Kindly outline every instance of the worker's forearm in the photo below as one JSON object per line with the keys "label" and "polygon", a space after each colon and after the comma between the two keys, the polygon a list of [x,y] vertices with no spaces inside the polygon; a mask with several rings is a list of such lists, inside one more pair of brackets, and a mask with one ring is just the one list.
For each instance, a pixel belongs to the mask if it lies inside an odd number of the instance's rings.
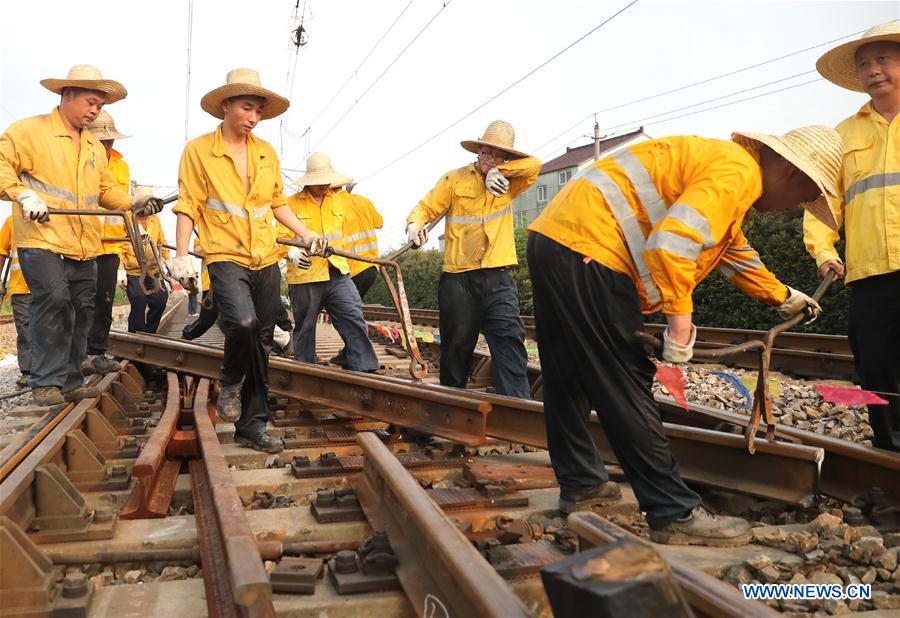
{"label": "worker's forearm", "polygon": [[668,329],[668,338],[678,344],[687,344],[691,339],[692,314],[684,314],[678,315],[666,314]]}
{"label": "worker's forearm", "polygon": [[187,256],[192,233],[194,228],[194,222],[190,217],[182,213],[177,213],[176,234],[176,256]]}
{"label": "worker's forearm", "polygon": [[302,223],[296,216],[289,206],[284,205],[273,209],[273,214],[277,221],[294,233],[297,237],[304,238],[312,231]]}

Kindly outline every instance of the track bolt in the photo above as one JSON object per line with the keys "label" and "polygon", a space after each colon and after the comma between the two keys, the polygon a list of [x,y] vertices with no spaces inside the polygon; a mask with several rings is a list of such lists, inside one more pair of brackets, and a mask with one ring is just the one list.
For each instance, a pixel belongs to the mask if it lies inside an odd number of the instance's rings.
{"label": "track bolt", "polygon": [[112,477],[123,477],[127,476],[127,467],[123,464],[114,464],[111,468]]}
{"label": "track bolt", "polygon": [[125,448],[129,448],[136,447],[138,443],[136,436],[130,435],[124,437],[123,445]]}
{"label": "track bolt", "polygon": [[316,505],[320,507],[329,507],[334,506],[336,502],[335,493],[333,490],[317,490],[316,501]]}
{"label": "track bolt", "polygon": [[69,598],[76,598],[85,595],[88,591],[88,578],[84,573],[78,572],[74,572],[66,575],[63,581],[63,587],[62,592],[64,597]]}
{"label": "track bolt", "polygon": [[278,420],[282,420],[286,417],[287,413],[284,409],[279,409],[274,412],[274,418]]}
{"label": "track bolt", "polygon": [[93,513],[93,522],[106,522],[111,520],[113,516],[113,512],[109,509],[103,508],[96,508]]}
{"label": "track bolt", "polygon": [[292,440],[296,438],[296,430],[292,429],[285,429],[283,432],[283,439],[289,440],[288,439]]}
{"label": "track bolt", "polygon": [[292,465],[295,467],[310,467],[311,463],[309,457],[305,455],[299,455],[292,458]]}
{"label": "track bolt", "polygon": [[335,572],[342,574],[350,574],[358,571],[358,565],[356,552],[349,550],[342,550],[337,553],[335,557]]}
{"label": "track bolt", "polygon": [[352,489],[346,488],[337,491],[336,496],[337,506],[343,508],[352,508],[358,506],[358,500],[355,493]]}

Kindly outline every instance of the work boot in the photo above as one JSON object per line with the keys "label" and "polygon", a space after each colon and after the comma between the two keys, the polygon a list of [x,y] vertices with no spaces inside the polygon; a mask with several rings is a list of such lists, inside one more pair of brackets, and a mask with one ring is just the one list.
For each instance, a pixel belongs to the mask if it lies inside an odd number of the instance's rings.
{"label": "work boot", "polygon": [[347,362],[346,355],[346,350],[342,349],[338,354],[331,358],[328,362],[331,364],[340,366],[345,367]]}
{"label": "work boot", "polygon": [[243,381],[236,384],[230,385],[220,384],[217,402],[217,413],[220,419],[227,422],[236,422],[240,417],[242,409],[241,400],[241,392]]}
{"label": "work boot", "polygon": [[16,382],[16,386],[21,389],[23,388],[27,388],[29,384],[29,374],[26,372],[22,372],[20,376]]}
{"label": "work boot", "polygon": [[104,353],[91,357],[92,366],[96,372],[102,375],[120,371],[122,367],[120,363],[108,357]]}
{"label": "work boot", "polygon": [[621,492],[617,484],[611,480],[594,487],[580,490],[561,490],[558,509],[565,514],[577,511],[590,511],[595,506],[606,506],[614,503],[621,499]]}
{"label": "work boot", "polygon": [[659,530],[650,529],[650,539],[657,543],[677,545],[701,545],[717,547],[728,547],[744,545],[750,542],[752,537],[752,532],[749,522],[739,517],[721,516],[712,513],[703,507],[698,505],[686,516],[673,522]]}
{"label": "work boot", "polygon": [[82,375],[86,377],[92,375],[96,374],[97,372],[93,365],[92,359],[88,355],[82,362],[80,366],[80,370]]}
{"label": "work boot", "polygon": [[81,386],[61,394],[66,402],[77,402],[86,399],[96,397],[100,394],[95,387]]}
{"label": "work boot", "polygon": [[67,403],[60,391],[60,389],[54,386],[39,386],[32,389],[32,397],[36,406],[44,407]]}
{"label": "work boot", "polygon": [[258,451],[272,454],[281,452],[285,449],[283,441],[279,438],[274,437],[264,431],[251,438],[235,434],[235,442],[239,445],[248,447]]}

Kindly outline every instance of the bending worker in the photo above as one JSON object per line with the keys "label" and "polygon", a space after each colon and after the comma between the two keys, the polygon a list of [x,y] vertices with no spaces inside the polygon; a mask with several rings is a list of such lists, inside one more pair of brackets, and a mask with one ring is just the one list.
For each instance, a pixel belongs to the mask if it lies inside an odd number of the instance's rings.
{"label": "bending worker", "polygon": [[169,260],[169,250],[162,246],[166,240],[158,217],[137,215],[134,219],[139,235],[144,261],[149,267],[142,283],[140,266],[130,243],[123,243],[122,261],[126,276],[124,281],[120,280],[119,285],[125,289],[130,305],[130,311],[128,319],[128,332],[156,333],[168,300],[168,293],[164,288],[146,295],[143,289],[150,289],[153,284],[152,274],[159,276],[159,270],[150,242],[158,247],[163,259]]}
{"label": "bending worker", "polygon": [[587,426],[593,408],[649,522],[651,541],[676,544],[737,545],[749,542],[752,529],[742,518],[713,516],[700,505],[700,497],[684,484],[668,444],[650,387],[656,370],[635,333],[643,328],[642,314],[663,310],[667,319],[663,358],[671,362],[689,362],[696,333],[691,317],[693,288],[716,268],[746,294],[773,306],[784,320],[803,310],[815,316],[820,308],[812,298],[781,283],[763,264],[740,230],[751,207],[762,212],[804,207],[830,225],[836,224],[823,194],[833,197],[840,168],[841,140],[831,128],[815,126],[798,129],[783,136],[736,132],[731,141],[693,137],[676,137],[647,141],[592,164],[566,185],[529,228],[527,255],[533,286],[538,345],[543,368],[544,410],[549,452],[560,487],[560,511],[569,512],[616,501],[621,493],[608,476]]}
{"label": "bending worker", "polygon": [[531,397],[527,374],[527,356],[524,344],[525,332],[520,316],[517,289],[505,267],[517,264],[514,233],[512,200],[536,181],[541,167],[540,161],[514,149],[514,129],[509,123],[499,120],[491,123],[481,139],[460,142],[464,149],[477,155],[477,161],[445,174],[407,217],[407,237],[417,248],[427,241],[425,225],[446,213],[446,247],[438,294],[441,344],[440,381],[443,386],[466,388],[471,368],[472,357],[480,331],[484,332],[492,357],[492,377],[498,394],[526,398]]}
{"label": "bending worker", "polygon": [[[848,336],[862,388],[885,393],[900,393],[900,226],[900,47],[900,23],[889,23],[873,27],[860,38],[829,51],[817,61],[817,69],[827,79],[846,89],[869,94],[870,100],[856,113],[836,126],[844,144],[843,169],[838,199],[834,201],[838,221],[843,223],[846,242],[846,282],[850,289]],[[840,234],[810,217],[804,216],[804,238],[808,251],[816,261],[821,278],[829,270],[844,275],[844,265],[835,248]],[[885,395],[888,405],[868,405],[869,422],[873,432],[872,446],[900,452],[900,397]]]}

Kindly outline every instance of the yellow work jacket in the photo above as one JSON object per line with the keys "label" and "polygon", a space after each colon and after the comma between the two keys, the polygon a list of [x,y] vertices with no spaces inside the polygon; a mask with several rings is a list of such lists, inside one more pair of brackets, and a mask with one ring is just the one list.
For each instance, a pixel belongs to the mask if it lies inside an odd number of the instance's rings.
{"label": "yellow work jacket", "polygon": [[[830,203],[839,225],[843,222],[846,241],[846,282],[850,282],[869,277],[900,270],[900,116],[894,118],[890,124],[875,110],[870,100],[858,112],[835,127],[842,139],[844,155],[840,191],[843,197]],[[835,244],[839,238],[838,232],[829,228],[807,212],[804,216],[804,239],[807,249],[819,266],[830,259],[839,259]]]}
{"label": "yellow work jacket", "polygon": [[224,143],[221,124],[216,131],[192,140],[185,146],[179,169],[179,199],[173,211],[189,216],[196,226],[209,264],[221,261],[229,261],[253,270],[259,270],[277,262],[279,254],[277,246],[273,210],[286,204],[281,177],[279,160],[271,145],[251,134],[247,138],[247,169],[250,188],[248,192]]}
{"label": "yellow work jacket", "polygon": [[[324,236],[334,249],[344,249],[343,238],[344,210],[345,198],[329,189],[320,205],[306,190],[294,194],[288,200],[288,205],[297,217],[307,228]],[[311,257],[312,266],[305,270],[296,268],[288,259],[286,276],[288,284],[302,284],[326,281],[330,278],[328,264],[329,262],[343,274],[349,274],[350,268],[347,259],[332,254],[329,258]],[[294,234],[284,226],[279,224],[279,238],[295,238]],[[282,245],[282,255],[286,255],[289,247]]]}
{"label": "yellow work jacket", "polygon": [[573,178],[529,227],[574,251],[630,276],[638,289],[642,310],[647,313],[661,309],[668,314],[688,314],[692,312],[692,290],[716,267],[746,294],[772,305],[784,303],[788,290],[762,263],[741,232],[741,222],[762,191],[762,178],[757,154],[732,142],[698,137],[673,137],[645,142],[594,163]]}
{"label": "yellow work jacket", "polygon": [[[373,258],[378,258],[378,247],[376,230],[383,227],[383,218],[368,198],[341,190],[337,194],[342,197],[344,208],[343,239],[345,250],[356,255]],[[349,260],[350,276],[355,276],[369,268],[375,267],[375,264],[354,260]]]}
{"label": "yellow work jacket", "polygon": [[[158,272],[159,268],[151,248],[144,238],[149,238],[158,248],[163,259],[169,259],[169,249],[159,246],[167,242],[164,235],[160,221],[157,215],[152,215],[147,218],[142,231],[147,235],[141,234],[144,259],[149,266],[148,272]],[[127,274],[136,276],[140,275],[140,267],[130,243],[123,243],[124,247],[121,255],[123,266]],[[135,226],[139,225],[139,220],[135,217]]]}
{"label": "yellow work jacket", "polygon": [[32,189],[43,199],[49,208],[64,209],[94,209],[97,205],[110,210],[129,210],[133,199],[116,186],[115,179],[108,168],[105,147],[86,129],[82,129],[79,154],[65,127],[58,110],[54,109],[50,114],[27,118],[13,123],[0,138],[0,198],[13,200],[14,230],[18,248],[42,248],[75,260],[94,259],[99,252],[103,216],[72,216],[52,215],[48,223],[41,224],[23,219],[21,206],[15,200],[23,190]]}
{"label": "yellow work jacket", "polygon": [[408,216],[407,223],[416,223],[423,226],[446,212],[444,271],[454,273],[484,268],[500,267],[517,264],[514,234],[513,199],[523,192],[537,180],[542,164],[534,156],[510,161],[497,167],[510,183],[509,191],[501,197],[495,197],[487,191],[484,178],[473,163],[445,174]]}
{"label": "yellow work jacket", "polygon": [[203,291],[209,291],[210,287],[210,282],[207,264],[205,257],[205,253],[201,243],[198,238],[194,237],[192,249],[193,252],[203,257],[201,259],[201,286]]}
{"label": "yellow work jacket", "polygon": [[13,216],[9,215],[6,219],[0,231],[0,255],[6,256],[9,263],[9,274],[7,282],[7,294],[11,296],[15,295],[30,294],[30,291],[25,281],[20,267],[15,243],[13,237]]}
{"label": "yellow work jacket", "polygon": [[[112,148],[109,158],[108,168],[114,179],[117,187],[126,193],[130,193],[130,171],[128,165],[120,153]],[[122,218],[117,216],[104,216],[101,233],[103,238],[126,238],[126,233]],[[122,242],[116,243],[102,242],[99,255],[105,255],[120,254],[124,251],[124,247],[127,243]]]}

